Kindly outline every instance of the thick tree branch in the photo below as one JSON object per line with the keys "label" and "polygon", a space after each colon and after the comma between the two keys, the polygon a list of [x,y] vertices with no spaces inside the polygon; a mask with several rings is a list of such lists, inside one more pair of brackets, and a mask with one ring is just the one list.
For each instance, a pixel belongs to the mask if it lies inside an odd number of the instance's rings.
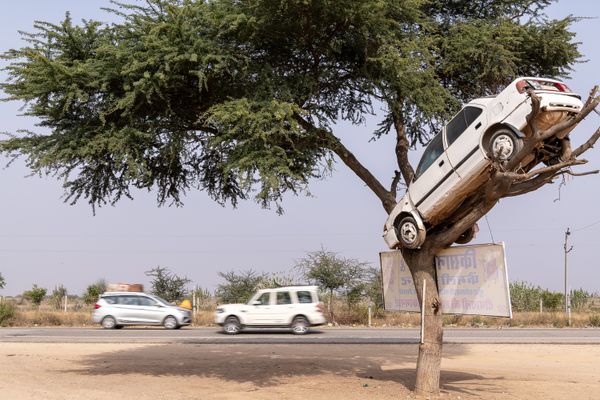
{"label": "thick tree branch", "polygon": [[386,212],[390,213],[396,205],[396,200],[395,193],[388,191],[370,171],[360,163],[356,157],[346,148],[336,136],[326,129],[318,128],[297,114],[295,117],[298,122],[306,131],[315,133],[322,142],[323,146],[327,148],[336,154],[373,192],[380,200]]}
{"label": "thick tree branch", "polygon": [[515,182],[519,182],[523,181],[528,180],[538,175],[555,172],[574,165],[580,165],[584,164],[588,162],[587,160],[582,160],[572,159],[567,161],[561,162],[554,165],[549,166],[540,168],[526,173],[502,172],[501,174],[509,178]]}
{"label": "thick tree branch", "polygon": [[406,184],[409,185],[414,176],[414,170],[408,159],[408,153],[410,148],[408,138],[407,140],[405,126],[400,117],[394,114],[394,125],[396,132],[396,145],[395,149],[397,161],[399,167]]}
{"label": "thick tree branch", "polygon": [[596,142],[600,137],[600,128],[598,128],[592,136],[584,143],[572,151],[571,155],[576,158],[577,157],[582,154],[589,149],[593,147]]}

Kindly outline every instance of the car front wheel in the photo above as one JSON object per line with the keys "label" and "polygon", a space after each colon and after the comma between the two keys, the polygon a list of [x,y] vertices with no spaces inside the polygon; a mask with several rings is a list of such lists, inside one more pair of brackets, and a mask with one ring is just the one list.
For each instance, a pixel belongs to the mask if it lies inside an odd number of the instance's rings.
{"label": "car front wheel", "polygon": [[408,248],[410,249],[417,248],[419,244],[418,241],[418,236],[419,230],[416,222],[414,218],[410,216],[405,216],[407,217],[402,218],[396,227],[397,231],[397,235],[402,247]]}
{"label": "car front wheel", "polygon": [[163,322],[163,326],[167,329],[176,329],[178,325],[176,318],[172,316],[169,316],[165,318]]}
{"label": "car front wheel", "polygon": [[306,334],[309,330],[310,325],[308,321],[305,317],[301,316],[298,316],[294,318],[294,319],[291,326],[291,329],[294,334],[299,335]]}
{"label": "car front wheel", "polygon": [[223,326],[223,331],[227,334],[233,335],[238,334],[241,330],[241,326],[240,322],[238,318],[234,316],[229,316],[225,321],[225,322]]}
{"label": "car front wheel", "polygon": [[515,135],[516,134],[508,129],[499,129],[490,136],[486,146],[486,150],[489,157],[496,160],[503,161],[511,159],[522,147],[522,140]]}

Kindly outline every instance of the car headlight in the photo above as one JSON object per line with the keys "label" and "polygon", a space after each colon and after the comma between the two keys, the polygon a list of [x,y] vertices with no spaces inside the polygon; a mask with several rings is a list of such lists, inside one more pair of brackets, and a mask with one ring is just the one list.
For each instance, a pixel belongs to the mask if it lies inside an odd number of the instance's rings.
{"label": "car headlight", "polygon": [[217,314],[224,313],[224,309],[222,308],[217,308],[216,311]]}

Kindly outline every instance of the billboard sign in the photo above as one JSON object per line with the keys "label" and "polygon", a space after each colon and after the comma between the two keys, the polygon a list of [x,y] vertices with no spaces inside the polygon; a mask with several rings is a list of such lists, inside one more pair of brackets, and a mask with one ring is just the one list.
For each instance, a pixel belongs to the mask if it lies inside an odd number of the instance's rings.
{"label": "billboard sign", "polygon": [[[504,245],[502,243],[451,247],[440,251],[436,258],[437,280],[443,314],[454,314],[481,315],[512,317]],[[385,310],[419,312],[418,302],[411,274],[399,251],[380,252],[384,292]]]}

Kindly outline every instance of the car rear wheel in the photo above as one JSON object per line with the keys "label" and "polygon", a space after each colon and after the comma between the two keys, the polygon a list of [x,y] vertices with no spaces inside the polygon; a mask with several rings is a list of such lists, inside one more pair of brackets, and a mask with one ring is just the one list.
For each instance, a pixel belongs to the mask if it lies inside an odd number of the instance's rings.
{"label": "car rear wheel", "polygon": [[291,326],[291,329],[294,334],[299,335],[306,334],[309,330],[310,325],[308,321],[305,317],[301,316],[298,316],[294,318],[294,319]]}
{"label": "car rear wheel", "polygon": [[103,318],[101,324],[104,329],[113,329],[117,326],[115,318],[111,316],[107,316]]}
{"label": "car rear wheel", "polygon": [[172,316],[168,316],[164,319],[163,324],[163,326],[167,329],[176,329],[178,325],[176,318]]}
{"label": "car rear wheel", "polygon": [[503,161],[511,159],[522,147],[522,140],[516,136],[516,134],[508,129],[499,129],[490,136],[486,146],[486,150],[489,157],[496,160]]}
{"label": "car rear wheel", "polygon": [[396,227],[398,239],[400,240],[402,247],[412,249],[418,247],[418,226],[414,218],[410,216],[406,216],[400,220]]}
{"label": "car rear wheel", "polygon": [[227,317],[223,326],[223,329],[224,333],[232,335],[238,334],[241,330],[241,326],[240,322],[238,318],[234,316],[231,316]]}

